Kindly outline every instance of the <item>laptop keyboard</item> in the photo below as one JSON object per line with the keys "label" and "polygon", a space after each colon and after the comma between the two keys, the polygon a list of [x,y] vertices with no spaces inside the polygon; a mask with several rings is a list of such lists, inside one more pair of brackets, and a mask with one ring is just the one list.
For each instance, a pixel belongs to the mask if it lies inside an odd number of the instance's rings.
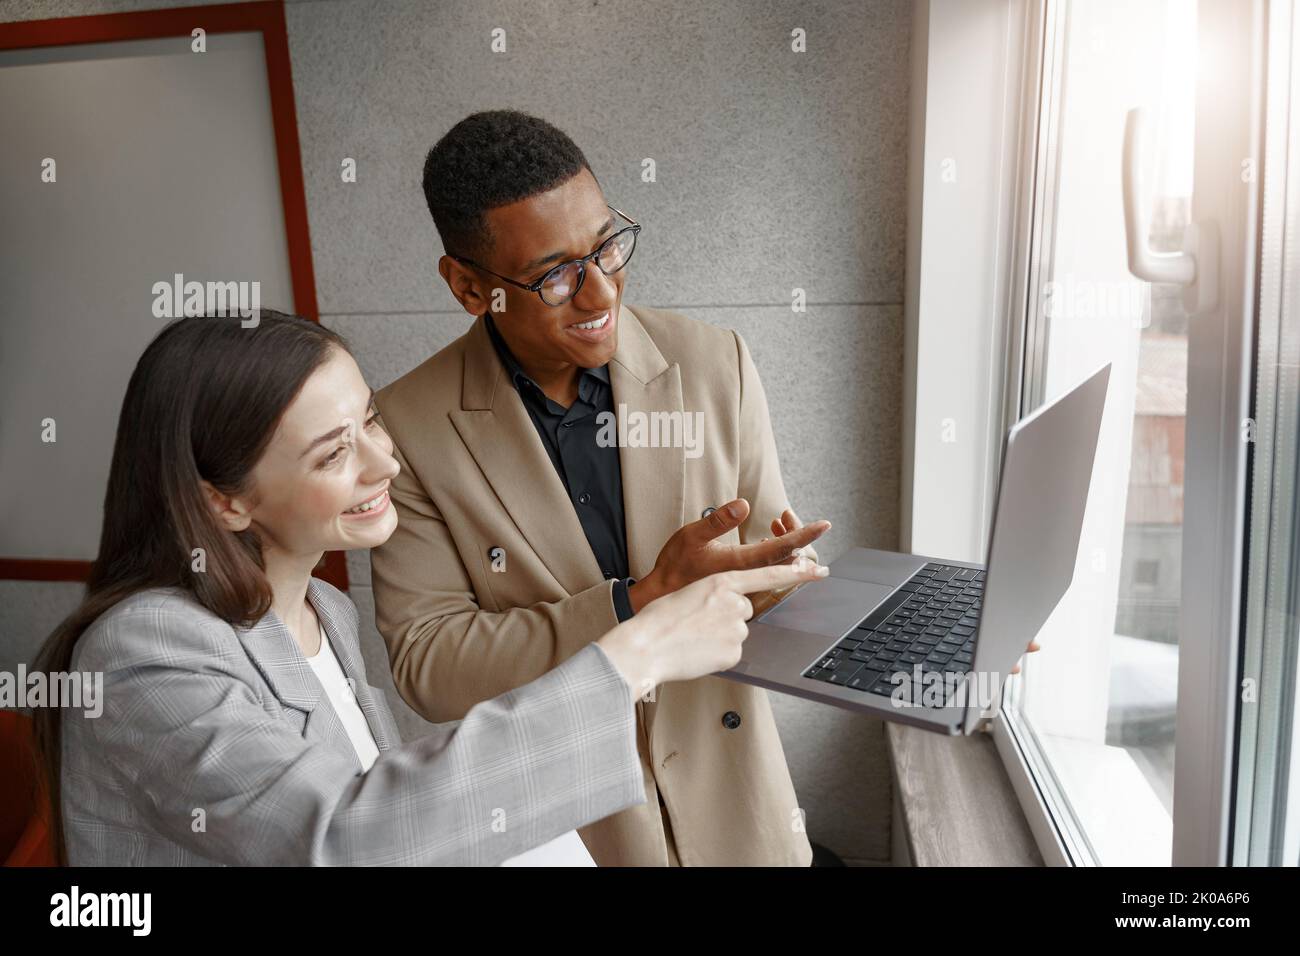
{"label": "laptop keyboard", "polygon": [[985,571],[928,562],[845,637],[840,640],[801,676],[869,693],[890,697],[897,687],[892,678],[897,671],[905,671],[910,681],[916,664],[926,673],[935,671],[963,676],[971,670],[975,637],[982,605]]}

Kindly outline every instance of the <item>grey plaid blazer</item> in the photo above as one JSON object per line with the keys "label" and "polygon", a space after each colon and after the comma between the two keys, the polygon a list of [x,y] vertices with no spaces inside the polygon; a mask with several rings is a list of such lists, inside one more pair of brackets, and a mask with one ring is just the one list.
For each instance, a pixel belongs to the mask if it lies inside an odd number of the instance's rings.
{"label": "grey plaid blazer", "polygon": [[62,804],[69,862],[74,865],[494,864],[645,799],[630,687],[594,643],[532,683],[476,706],[460,721],[429,725],[429,735],[403,745],[382,692],[367,684],[360,651],[357,610],[346,594],[313,577],[307,592],[382,753],[364,774],[346,732],[291,633],[272,611],[251,629],[233,628],[177,588],[156,588],[131,596],[95,621],[78,642],[72,669],[104,673],[103,713],[95,719],[73,709],[64,711]]}

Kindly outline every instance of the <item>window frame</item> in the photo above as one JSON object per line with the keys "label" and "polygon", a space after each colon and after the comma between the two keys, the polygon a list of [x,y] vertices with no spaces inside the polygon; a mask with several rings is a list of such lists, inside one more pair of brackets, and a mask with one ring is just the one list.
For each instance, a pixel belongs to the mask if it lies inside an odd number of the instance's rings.
{"label": "window frame", "polygon": [[[1222,294],[1218,307],[1189,321],[1188,401],[1183,544],[1182,620],[1180,638],[1172,865],[1221,865],[1227,863],[1237,698],[1236,681],[1245,535],[1244,523],[1248,449],[1238,439],[1238,425],[1250,408],[1250,352],[1253,318],[1252,276],[1244,273],[1254,256],[1255,190],[1247,190],[1250,199],[1239,205],[1193,195],[1193,220],[1228,219],[1223,223],[1248,239],[1244,257],[1223,259]],[[1064,798],[1019,711],[1009,706],[993,721],[994,738],[1005,757],[1015,750],[1020,759],[1008,763],[1008,772],[1032,774],[1015,787],[1020,794],[1031,783],[1040,798],[1025,811],[1047,812],[1060,849],[1075,865],[1099,864],[1064,804]],[[1041,305],[1032,292],[1049,263],[1043,238],[1053,211],[1047,209],[1031,229],[1031,242],[1017,251],[1027,256],[1024,317],[1010,310],[1005,318],[1012,329],[1023,325],[1026,348],[1009,362],[1020,362],[1021,414],[1042,404],[1047,332]],[[1044,177],[1054,168],[1063,79],[1057,72],[1066,40],[1068,0],[1048,0],[1042,5],[1044,53],[1038,87],[1040,148],[1032,166],[1034,197],[1045,196],[1052,181]],[[1217,30],[1223,44],[1258,53],[1258,17],[1227,18],[1222,7],[1204,1],[1198,5],[1198,38]],[[1257,76],[1216,77],[1219,86],[1239,86],[1233,94],[1250,103],[1249,117],[1258,117],[1260,104]],[[1198,116],[1207,104],[1205,79],[1198,79]],[[1206,153],[1197,139],[1197,169]],[[1015,367],[1007,369],[1007,383],[1017,380]],[[1219,346],[1218,362],[1197,360],[1212,355]],[[1258,143],[1257,129],[1250,130],[1250,143]],[[1009,689],[1014,698],[1019,681]]]}
{"label": "window frame", "polygon": [[[1046,340],[1040,297],[1029,294],[1041,287],[1054,209],[1051,196],[1062,91],[1067,0],[1008,3],[923,0],[913,29],[924,30],[913,67],[922,117],[914,118],[911,166],[915,195],[909,202],[909,269],[906,320],[903,548],[923,553],[945,553],[924,519],[926,508],[941,509],[960,535],[976,528],[983,548],[997,482],[1002,435],[1023,414],[1042,403]],[[1198,706],[1177,708],[1173,865],[1223,865],[1228,863],[1244,560],[1248,452],[1236,427],[1250,407],[1257,188],[1234,194],[1193,196],[1192,219],[1221,221],[1224,251],[1242,250],[1244,255],[1224,256],[1218,306],[1189,331],[1189,403],[1185,479],[1183,626],[1180,638],[1179,701],[1198,700]],[[1004,142],[997,169],[1010,176],[1014,188],[1000,190],[993,215],[974,223],[956,218],[943,202],[926,199],[937,190],[932,169],[942,158],[926,141],[926,129],[944,121],[966,77],[944,74],[939,63],[955,30],[986,30],[992,16],[1006,17],[1005,43],[985,54],[996,59],[994,96],[973,106],[987,111],[979,120],[1000,131]],[[920,268],[943,257],[945,231],[975,228],[988,240],[977,268],[993,278],[994,300],[962,317],[977,322],[992,355],[1005,357],[956,384],[918,373],[936,358],[925,349],[926,333],[952,319],[926,304],[929,280]],[[1005,706],[988,727],[1047,865],[1092,865],[1098,862],[1065,806],[1048,764],[1013,707]],[[1204,103],[1250,103],[1228,126],[1258,155],[1264,3],[1232,9],[1218,0],[1199,0],[1198,38],[1213,30],[1219,47],[1250,58],[1251,70],[1213,78],[1215,89],[1198,77],[1198,113]],[[987,404],[986,455],[969,456],[947,475],[948,481],[969,481],[983,489],[982,509],[937,499],[924,480],[924,429],[918,412],[964,397],[972,379],[978,381]],[[1203,154],[1203,137],[1197,141],[1196,169],[1225,157]],[[1019,678],[1010,678],[1003,704],[1013,698]],[[971,280],[971,298],[984,290]]]}

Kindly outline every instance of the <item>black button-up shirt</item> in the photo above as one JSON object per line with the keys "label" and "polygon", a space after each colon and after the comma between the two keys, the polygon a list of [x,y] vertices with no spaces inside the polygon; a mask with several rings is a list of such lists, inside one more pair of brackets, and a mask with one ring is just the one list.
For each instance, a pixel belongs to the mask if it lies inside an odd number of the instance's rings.
{"label": "black button-up shirt", "polygon": [[577,398],[568,409],[548,397],[520,366],[496,328],[490,314],[485,314],[485,325],[499,357],[521,399],[572,502],[594,556],[606,579],[614,579],[613,600],[619,621],[627,620],[633,614],[627,588],[635,580],[629,578],[619,450],[616,443],[603,447],[597,442],[600,412],[615,415],[612,388],[607,366],[581,370]]}

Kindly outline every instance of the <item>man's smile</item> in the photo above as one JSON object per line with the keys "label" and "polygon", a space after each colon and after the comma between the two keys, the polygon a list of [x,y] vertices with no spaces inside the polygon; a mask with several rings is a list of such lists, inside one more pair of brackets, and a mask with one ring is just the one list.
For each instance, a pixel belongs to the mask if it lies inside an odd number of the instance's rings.
{"label": "man's smile", "polygon": [[615,310],[611,309],[596,318],[582,321],[568,325],[565,329],[566,334],[575,335],[583,341],[589,343],[597,343],[603,341],[612,334],[617,323],[615,316]]}

